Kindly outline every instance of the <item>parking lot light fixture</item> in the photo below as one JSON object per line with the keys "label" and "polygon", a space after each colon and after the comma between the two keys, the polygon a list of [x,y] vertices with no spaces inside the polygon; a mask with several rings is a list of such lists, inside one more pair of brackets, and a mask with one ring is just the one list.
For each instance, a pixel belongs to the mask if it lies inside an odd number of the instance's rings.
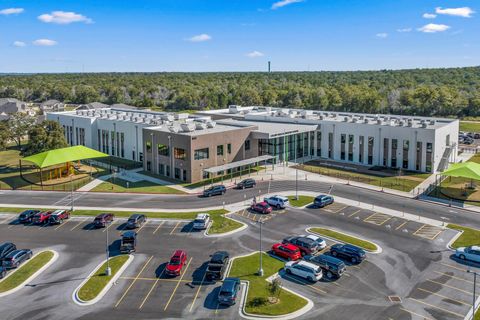
{"label": "parking lot light fixture", "polygon": [[476,304],[476,277],[480,274],[476,272],[469,269],[467,269],[467,273],[472,273],[473,275],[473,291],[472,308],[472,320],[475,318]]}
{"label": "parking lot light fixture", "polygon": [[260,226],[260,255],[258,275],[262,277],[264,274],[263,265],[263,261],[262,240],[262,225],[265,223],[261,220],[258,221],[258,222]]}
{"label": "parking lot light fixture", "polygon": [[72,174],[70,174],[70,178],[71,194],[71,211],[73,214],[74,206],[74,202],[73,187]]}

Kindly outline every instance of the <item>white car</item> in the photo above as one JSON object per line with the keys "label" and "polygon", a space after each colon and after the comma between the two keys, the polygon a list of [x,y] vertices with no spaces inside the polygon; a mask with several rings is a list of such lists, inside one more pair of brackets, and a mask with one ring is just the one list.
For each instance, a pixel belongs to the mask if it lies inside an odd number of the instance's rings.
{"label": "white car", "polygon": [[325,240],[315,235],[301,235],[298,237],[304,237],[312,240],[316,242],[317,245],[319,250],[321,250],[325,249],[327,245]]}
{"label": "white car", "polygon": [[288,205],[289,201],[287,197],[275,195],[274,196],[266,198],[264,198],[264,201],[268,203],[271,206],[278,209],[283,209]]}
{"label": "white car", "polygon": [[193,229],[202,230],[200,229],[205,229],[207,228],[209,223],[210,223],[210,218],[209,214],[205,213],[201,213],[199,214],[198,214],[193,222]]}
{"label": "white car", "polygon": [[302,278],[306,279],[311,282],[315,282],[319,281],[322,277],[322,272],[321,267],[309,262],[302,260],[298,261],[291,261],[286,263],[284,268],[287,274],[291,275],[295,275]]}
{"label": "white car", "polygon": [[461,247],[457,248],[455,254],[456,257],[463,260],[469,260],[480,263],[480,245],[475,245],[477,246]]}

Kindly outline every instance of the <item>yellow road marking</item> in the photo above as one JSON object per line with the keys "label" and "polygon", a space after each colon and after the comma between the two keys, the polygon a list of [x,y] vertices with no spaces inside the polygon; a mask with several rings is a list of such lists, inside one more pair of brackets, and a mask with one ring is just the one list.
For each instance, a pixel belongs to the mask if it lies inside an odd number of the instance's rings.
{"label": "yellow road marking", "polygon": [[400,229],[402,227],[409,222],[407,221],[404,222],[396,228],[394,229],[396,230]]}
{"label": "yellow road marking", "polygon": [[441,231],[437,231],[439,232],[435,234],[431,239],[432,240],[433,240],[441,233],[442,233],[443,230],[439,230]]}
{"label": "yellow road marking", "polygon": [[153,254],[147,261],[144,265],[140,271],[134,279],[127,289],[118,301],[115,306],[115,309],[120,304],[131,288],[134,285],[138,278],[144,270],[148,264],[149,264],[153,257]]}
{"label": "yellow road marking", "polygon": [[159,229],[165,222],[166,221],[162,221],[157,227],[154,231],[153,234],[155,234]]}
{"label": "yellow road marking", "polygon": [[392,217],[389,218],[378,225],[380,226],[384,224],[388,221],[392,219]]}
{"label": "yellow road marking", "polygon": [[349,206],[344,206],[342,207],[341,205],[340,209],[339,209],[333,213],[338,213],[344,209],[348,207]]}
{"label": "yellow road marking", "polygon": [[375,215],[377,214],[375,213],[372,214],[368,217],[363,220],[365,222],[369,222],[367,220],[374,216]]}
{"label": "yellow road marking", "polygon": [[453,279],[454,279],[462,281],[473,284],[473,281],[469,280],[454,276],[450,275],[449,274],[444,272],[434,271],[435,273],[449,277]]}
{"label": "yellow road marking", "polygon": [[180,284],[183,278],[187,271],[192,260],[192,258],[190,258],[189,262],[188,262],[186,267],[173,291],[171,295],[164,308],[164,312],[167,309]]}
{"label": "yellow road marking", "polygon": [[441,262],[440,264],[444,266],[452,268],[460,271],[465,272],[468,270],[466,269],[465,269],[452,265],[444,263]]}
{"label": "yellow road marking", "polygon": [[[121,277],[118,279],[125,280],[132,280],[137,279],[137,281],[158,281],[156,280],[163,282],[177,282],[180,280],[176,279],[165,279],[145,277],[141,277],[135,278],[137,277]],[[181,282],[185,282],[186,283],[191,282],[187,280],[181,280]]]}
{"label": "yellow road marking", "polygon": [[156,286],[159,280],[162,276],[166,268],[165,266],[158,278],[156,278],[156,280],[145,297],[139,307],[139,309],[141,309]]}
{"label": "yellow road marking", "polygon": [[468,291],[461,289],[458,288],[450,285],[444,284],[440,282],[433,280],[428,279],[427,281],[441,285],[452,289],[457,290],[461,292],[467,293],[468,294],[472,294],[470,293],[472,292]]}
{"label": "yellow road marking", "polygon": [[459,317],[463,319],[465,316],[461,314],[454,312],[451,311],[434,305],[430,304],[420,300],[412,298],[408,298],[422,304],[438,309],[451,314]]}
{"label": "yellow road marking", "polygon": [[180,223],[180,221],[178,222],[177,223],[170,233],[170,235],[172,235]]}
{"label": "yellow road marking", "polygon": [[423,225],[413,233],[413,235],[417,235],[417,233],[423,229],[425,226],[426,228],[426,224]]}
{"label": "yellow road marking", "polygon": [[192,303],[190,307],[190,310],[188,311],[192,312],[193,307],[198,296],[204,281],[206,275],[206,271],[203,276],[202,280],[197,290]]}
{"label": "yellow road marking", "polygon": [[461,304],[470,306],[472,304],[470,303],[469,303],[455,299],[448,297],[438,293],[433,292],[429,290],[421,288],[417,288],[417,290],[423,291],[440,297],[446,299],[456,302]]}
{"label": "yellow road marking", "polygon": [[360,209],[357,210],[348,216],[348,217],[352,217],[353,216],[362,210]]}
{"label": "yellow road marking", "polygon": [[82,224],[89,219],[85,219],[81,221],[72,228],[69,230],[72,231]]}
{"label": "yellow road marking", "polygon": [[435,319],[429,318],[414,312],[406,309],[404,308],[399,308],[402,310],[406,312],[412,314],[410,315],[415,315],[425,320],[433,320]]}

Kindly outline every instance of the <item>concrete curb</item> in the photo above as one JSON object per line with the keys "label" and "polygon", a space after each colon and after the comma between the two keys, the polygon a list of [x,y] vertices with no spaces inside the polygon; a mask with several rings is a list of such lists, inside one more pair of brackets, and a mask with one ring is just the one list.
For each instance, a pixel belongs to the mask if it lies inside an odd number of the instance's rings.
{"label": "concrete curb", "polygon": [[[383,252],[383,250],[381,246],[374,242],[345,232],[336,230],[336,229],[329,227],[325,227],[325,228],[335,232],[365,241],[369,242],[373,244],[377,247],[377,250],[373,251],[363,248],[361,249],[363,249],[369,253],[375,254],[379,254]],[[311,229],[316,227],[310,227],[305,229],[306,232],[317,235],[324,238],[328,239],[334,242],[343,243],[349,243],[344,241],[320,234],[310,230]],[[359,245],[354,245],[357,246]]]}
{"label": "concrete curb", "polygon": [[[26,284],[32,281],[51,265],[58,259],[59,255],[55,250],[48,249],[37,252],[31,259],[32,259],[39,255],[41,253],[49,251],[53,252],[53,257],[43,266],[28,278],[20,284],[14,288],[9,290],[2,293],[0,293],[0,298],[14,293],[18,291],[23,288]],[[14,271],[9,273],[5,278],[3,278],[0,282],[2,282],[15,273],[18,269]]]}
{"label": "concrete curb", "polygon": [[[246,301],[248,294],[249,285],[249,281],[242,280],[241,283],[243,287],[240,303],[239,314],[242,318],[254,320],[259,319],[279,319],[284,320],[293,319],[298,317],[304,314],[313,308],[314,304],[310,299],[302,295],[287,288],[283,287],[281,288],[308,301],[305,306],[298,310],[288,314],[276,316],[258,315],[247,313],[245,309],[246,305]],[[250,253],[233,257],[230,261],[226,274],[229,274],[232,266],[235,259],[246,257],[259,253],[259,251],[255,251]],[[266,279],[267,282],[278,275],[276,272],[275,274]]]}
{"label": "concrete curb", "polygon": [[209,234],[210,227],[212,226],[213,222],[208,226],[207,230],[205,230],[204,235],[207,237],[222,237],[231,235],[235,233],[240,232],[244,230],[249,226],[243,222],[239,221],[229,217],[229,216],[233,214],[234,213],[227,213],[223,215],[223,217],[239,223],[243,225],[242,226],[238,228],[227,232],[214,234]]}
{"label": "concrete curb", "polygon": [[107,260],[104,260],[86,277],[74,291],[72,294],[72,299],[77,305],[82,306],[87,306],[92,305],[100,301],[103,297],[118,279],[134,259],[134,256],[130,254],[127,260],[112,278],[105,286],[99,294],[93,299],[89,301],[85,301],[81,300],[78,296],[78,292],[82,287],[91,277]]}
{"label": "concrete curb", "polygon": [[447,244],[446,246],[447,248],[448,249],[455,252],[455,250],[452,246],[452,245],[464,232],[464,230],[458,230],[449,228],[449,229],[457,232],[457,234],[453,237],[450,240]]}

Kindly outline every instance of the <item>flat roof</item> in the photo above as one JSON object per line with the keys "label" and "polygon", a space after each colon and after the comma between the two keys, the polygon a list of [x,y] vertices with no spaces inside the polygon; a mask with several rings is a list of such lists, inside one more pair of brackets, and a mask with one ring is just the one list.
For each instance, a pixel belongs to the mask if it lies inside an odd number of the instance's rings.
{"label": "flat roof", "polygon": [[234,125],[241,124],[258,127],[252,131],[253,137],[257,139],[271,139],[277,137],[287,136],[304,132],[308,132],[317,130],[318,126],[317,124],[286,123],[275,122],[271,121],[262,121],[244,120],[225,119],[221,120],[217,120],[217,123]]}
{"label": "flat roof", "polygon": [[[173,125],[165,125],[143,128],[146,130],[165,132],[168,132],[174,134],[190,136],[197,136],[207,134],[220,133],[224,132],[237,130],[248,127],[253,127],[247,124],[242,125],[239,122],[239,125],[227,124],[221,124],[217,122],[213,127],[205,127],[200,129],[196,128],[191,131],[186,131],[182,128],[182,124],[178,123],[174,123]],[[195,123],[192,123],[192,127],[195,126]]]}
{"label": "flat roof", "polygon": [[225,164],[223,165],[212,167],[204,169],[205,172],[214,173],[236,168],[247,165],[254,164],[264,161],[265,161],[276,158],[274,157],[276,156],[266,155],[256,157],[242,160]]}

